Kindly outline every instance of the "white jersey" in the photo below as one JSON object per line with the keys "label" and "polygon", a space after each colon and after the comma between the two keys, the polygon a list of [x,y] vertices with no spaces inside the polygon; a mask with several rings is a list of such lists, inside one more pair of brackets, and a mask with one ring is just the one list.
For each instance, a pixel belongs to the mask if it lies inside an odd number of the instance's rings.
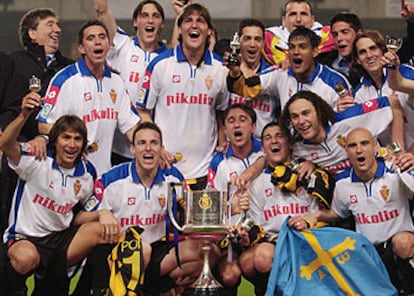
{"label": "white jersey", "polygon": [[142,238],[149,243],[155,242],[165,237],[166,233],[167,202],[168,190],[168,183],[173,182],[183,182],[183,175],[175,168],[161,170],[160,168],[152,184],[148,189],[142,182],[135,168],[135,159],[130,162],[119,165],[104,173],[100,179],[95,183],[95,196],[100,203],[98,208],[110,210],[114,214],[121,226],[121,231],[125,231],[130,226],[138,225],[146,230],[142,234]]}
{"label": "white jersey", "polygon": [[[266,124],[277,119],[280,113],[280,104],[278,96],[264,95],[259,95],[253,98],[246,98],[230,92],[230,98],[229,103],[230,105],[237,104],[245,104],[253,108],[257,116],[256,129],[254,135],[257,139],[261,139],[261,134],[263,129]],[[261,55],[261,61],[259,67],[257,71],[259,73],[267,68],[271,66],[271,64],[267,63],[265,58]]]}
{"label": "white jersey", "polygon": [[338,72],[322,64],[316,63],[316,67],[314,71],[307,82],[302,83],[297,80],[292,69],[286,71],[273,67],[263,71],[259,74],[261,86],[261,94],[265,95],[265,94],[279,97],[282,110],[291,97],[293,95],[299,91],[304,90],[315,92],[337,111],[337,100],[340,98],[335,89],[338,84],[342,86],[351,93],[351,86],[345,77]]}
{"label": "white jersey", "polygon": [[111,168],[110,158],[112,145],[115,129],[118,127],[122,133],[125,133],[139,121],[139,116],[133,113],[131,104],[124,84],[122,78],[105,67],[105,71],[102,80],[97,80],[87,67],[83,59],[81,59],[74,64],[68,66],[57,73],[51,81],[47,90],[43,107],[38,116],[39,121],[45,123],[52,124],[61,116],[67,114],[73,114],[78,116],[82,119],[86,126],[88,131],[88,147],[91,147],[88,152],[88,158],[96,167],[99,175]]}
{"label": "white jersey", "polygon": [[317,199],[307,194],[303,188],[298,195],[290,192],[285,192],[278,189],[271,181],[271,172],[267,167],[250,185],[248,190],[250,198],[250,208],[247,214],[256,222],[254,223],[262,225],[266,233],[271,236],[277,235],[281,229],[285,219],[291,216],[303,215],[315,212],[319,210],[319,204]]}
{"label": "white jersey", "polygon": [[260,157],[264,155],[261,149],[261,142],[253,137],[253,146],[248,156],[244,159],[235,156],[231,145],[226,152],[217,152],[214,156],[210,164],[208,171],[208,176],[207,181],[208,185],[217,189],[220,191],[227,191],[228,182],[230,182],[231,178],[239,175],[252,164]]}
{"label": "white jersey", "polygon": [[17,166],[9,161],[9,165],[19,176],[18,184],[15,191],[10,212],[9,221],[9,225],[4,235],[4,242],[10,239],[19,238],[23,238],[27,236],[36,237],[44,237],[54,231],[60,231],[68,229],[73,219],[73,208],[79,202],[84,203],[93,192],[93,185],[96,174],[95,170],[90,163],[86,164],[81,161],[79,161],[73,170],[66,170],[59,167],[53,157],[48,153],[47,160],[37,161],[34,156],[26,154],[27,148],[26,144],[22,144],[22,156]]}
{"label": "white jersey", "polygon": [[367,128],[375,137],[386,129],[392,120],[392,111],[387,97],[381,97],[376,99],[370,100],[363,103],[355,105],[336,115],[336,122],[326,128],[326,137],[324,141],[316,144],[309,141],[299,141],[293,145],[293,158],[310,160],[317,165],[333,173],[337,173],[345,169],[350,166],[344,147],[340,144],[351,130],[358,127],[362,127]]}
{"label": "white jersey", "polygon": [[187,60],[180,45],[178,46],[162,53],[148,65],[141,96],[137,103],[138,107],[154,110],[154,122],[162,129],[165,149],[172,153],[182,152],[184,160],[177,163],[177,167],[187,179],[206,176],[209,164],[212,158],[217,142],[218,137],[216,115],[216,110],[226,110],[228,103],[228,93],[226,81],[228,69],[207,49],[202,60],[198,66],[192,66]]}
{"label": "white jersey", "polygon": [[[378,159],[378,167],[374,178],[368,182],[362,182],[356,175],[352,167],[347,170],[338,176],[334,193],[334,197],[332,203],[332,208],[340,217],[344,218],[352,214],[354,216],[356,225],[356,231],[364,235],[374,244],[385,242],[399,232],[405,231],[414,232],[414,226],[410,215],[408,198],[411,198],[413,193],[407,188],[397,173],[393,173],[381,159]],[[414,179],[414,172],[410,172],[409,176]]]}
{"label": "white jersey", "polygon": [[[113,45],[108,53],[107,60],[109,65],[114,69],[120,72],[120,75],[126,83],[127,88],[130,99],[134,106],[139,94],[146,68],[149,62],[159,54],[167,49],[166,45],[159,41],[159,48],[151,52],[147,52],[141,48],[137,36],[129,37],[125,31],[118,27],[118,28],[113,40]],[[132,159],[133,155],[130,153],[128,140],[117,128],[114,138],[113,147],[112,151],[113,151],[121,155]]]}
{"label": "white jersey", "polygon": [[[393,91],[389,86],[387,76],[388,78],[388,70],[384,67],[384,76],[381,88],[377,88],[369,76],[363,77],[355,89],[354,97],[357,102],[360,103],[375,97],[392,95]],[[398,96],[404,115],[404,129],[405,145],[407,150],[414,142],[414,99],[407,93],[396,91],[395,92]],[[399,70],[403,77],[410,79],[414,79],[414,68],[407,65],[401,65]],[[392,142],[391,131],[390,127],[379,136],[379,139],[384,146]]]}

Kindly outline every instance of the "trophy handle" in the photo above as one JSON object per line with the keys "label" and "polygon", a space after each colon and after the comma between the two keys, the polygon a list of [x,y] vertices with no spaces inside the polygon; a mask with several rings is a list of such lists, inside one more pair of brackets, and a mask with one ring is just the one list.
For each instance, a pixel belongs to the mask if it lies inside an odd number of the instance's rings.
{"label": "trophy handle", "polygon": [[183,227],[180,226],[176,220],[173,211],[173,203],[177,201],[175,200],[173,200],[173,195],[176,194],[175,187],[178,186],[181,188],[182,188],[182,194],[184,194],[184,187],[183,183],[169,183],[168,186],[168,192],[167,205],[167,209],[168,215],[173,226],[178,230],[182,232],[183,232]]}

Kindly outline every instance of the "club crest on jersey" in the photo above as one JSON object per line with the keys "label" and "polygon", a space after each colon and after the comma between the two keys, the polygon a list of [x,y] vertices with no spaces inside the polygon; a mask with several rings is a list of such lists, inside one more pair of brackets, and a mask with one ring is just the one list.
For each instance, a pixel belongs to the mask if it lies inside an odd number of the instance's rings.
{"label": "club crest on jersey", "polygon": [[212,77],[209,75],[205,78],[205,84],[207,89],[210,90],[211,86],[212,88],[213,81]]}
{"label": "club crest on jersey", "polygon": [[346,141],[344,136],[342,135],[337,135],[337,142],[341,147],[345,148],[346,144]]}
{"label": "club crest on jersey", "polygon": [[73,185],[73,187],[75,195],[77,195],[80,191],[81,187],[81,183],[80,180],[76,180]]}
{"label": "club crest on jersey", "polygon": [[110,96],[113,103],[114,105],[116,102],[117,98],[117,94],[115,90],[113,89],[111,89],[110,92]]}
{"label": "club crest on jersey", "polygon": [[272,188],[267,188],[266,190],[265,188],[265,193],[266,197],[271,197],[272,195]]}
{"label": "club crest on jersey", "polygon": [[159,206],[160,204],[161,209],[164,208],[164,207],[166,203],[166,199],[165,195],[161,194],[158,198]]}
{"label": "club crest on jersey", "polygon": [[136,63],[138,62],[139,58],[139,56],[137,55],[131,55],[131,62]]}
{"label": "club crest on jersey", "polygon": [[389,189],[386,185],[382,185],[381,190],[380,188],[380,193],[382,197],[385,200],[383,201],[387,201],[389,197]]}
{"label": "club crest on jersey", "polygon": [[358,200],[356,195],[354,193],[353,195],[350,195],[349,199],[350,197],[350,202],[351,204],[355,204],[358,203]]}
{"label": "club crest on jersey", "polygon": [[136,203],[136,198],[134,197],[128,197],[128,205],[131,206],[135,205]]}
{"label": "club crest on jersey", "polygon": [[173,75],[172,79],[172,83],[180,83],[181,81],[181,76],[176,74],[174,75]]}
{"label": "club crest on jersey", "polygon": [[91,92],[88,92],[84,93],[84,100],[87,101],[91,101],[92,100],[92,96]]}
{"label": "club crest on jersey", "polygon": [[313,152],[312,154],[311,152],[311,159],[314,160],[318,159],[319,157],[317,152]]}

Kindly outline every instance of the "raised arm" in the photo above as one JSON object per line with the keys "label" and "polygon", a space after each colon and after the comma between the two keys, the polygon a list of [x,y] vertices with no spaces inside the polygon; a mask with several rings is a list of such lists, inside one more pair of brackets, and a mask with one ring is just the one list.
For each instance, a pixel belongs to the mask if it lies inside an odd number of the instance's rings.
{"label": "raised arm", "polygon": [[94,4],[97,18],[100,21],[104,23],[108,30],[110,39],[112,41],[115,35],[117,29],[117,25],[114,17],[110,8],[109,7],[108,0],[94,0]]}
{"label": "raised arm", "polygon": [[30,92],[23,98],[22,103],[21,111],[19,115],[7,126],[0,138],[0,149],[14,164],[18,164],[20,160],[21,156],[20,144],[17,140],[22,128],[32,112],[37,108],[40,107],[41,101],[40,95],[36,92]]}

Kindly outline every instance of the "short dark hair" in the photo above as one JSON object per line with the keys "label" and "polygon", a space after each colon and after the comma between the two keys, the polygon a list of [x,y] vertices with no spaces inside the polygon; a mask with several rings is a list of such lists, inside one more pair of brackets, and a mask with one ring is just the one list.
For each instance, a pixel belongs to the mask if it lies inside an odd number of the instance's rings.
{"label": "short dark hair", "polygon": [[[200,15],[206,20],[208,27],[212,30],[214,30],[214,27],[211,16],[207,8],[204,6],[200,4],[196,3],[193,3],[185,7],[183,12],[180,16],[177,22],[179,28],[182,24],[185,18],[191,14],[195,11],[199,12]],[[182,41],[182,37],[180,33],[179,39],[178,37],[180,44]],[[209,43],[209,38],[207,38],[206,47],[208,47]]]}
{"label": "short dark hair", "polygon": [[21,44],[25,47],[29,45],[32,41],[28,33],[29,29],[35,30],[39,23],[39,21],[44,19],[48,17],[57,17],[54,11],[50,8],[37,8],[29,11],[22,17],[19,23],[19,36]]}
{"label": "short dark hair", "polygon": [[282,129],[281,125],[277,122],[279,121],[272,121],[268,123],[263,127],[261,135],[261,139],[262,143],[263,141],[264,134],[267,129],[271,127],[276,126],[280,127]]}
{"label": "short dark hair", "polygon": [[[165,19],[165,14],[162,5],[158,2],[154,0],[143,0],[137,5],[133,12],[132,19],[133,20],[135,20],[142,11],[144,6],[148,4],[153,4],[158,12],[160,13],[163,23]],[[134,26],[135,32],[137,29],[138,28]]]}
{"label": "short dark hair", "polygon": [[326,127],[336,121],[336,114],[332,107],[323,99],[317,94],[313,92],[305,90],[302,90],[293,95],[286,104],[283,109],[280,118],[281,127],[283,131],[288,137],[290,142],[293,143],[303,139],[294,128],[291,121],[289,109],[290,105],[294,102],[299,99],[304,99],[310,102],[315,108],[317,115],[318,119],[324,127]]}
{"label": "short dark hair", "polygon": [[233,104],[228,107],[224,112],[223,117],[223,124],[225,124],[226,118],[227,118],[230,111],[234,109],[239,109],[245,112],[251,119],[253,124],[255,124],[257,121],[257,117],[256,113],[252,107],[246,104],[242,104],[238,103],[239,104]]}
{"label": "short dark hair", "polygon": [[155,131],[159,134],[160,138],[160,140],[161,146],[163,142],[161,129],[155,123],[147,121],[148,122],[143,122],[141,123],[134,129],[132,139],[132,144],[134,145],[137,132],[144,129],[150,129]]}
{"label": "short dark hair", "polygon": [[88,28],[92,26],[100,26],[104,28],[105,32],[108,37],[109,40],[110,36],[109,38],[109,32],[107,28],[104,23],[98,20],[89,20],[82,25],[78,32],[78,36],[77,34],[78,40],[78,44],[83,44],[84,31]]}
{"label": "short dark hair", "polygon": [[285,16],[287,11],[287,6],[292,3],[296,3],[300,4],[301,3],[305,3],[309,6],[311,14],[312,16],[313,14],[313,8],[311,2],[307,0],[288,0],[285,4],[283,8],[283,10],[282,15]]}
{"label": "short dark hair", "polygon": [[76,159],[76,163],[82,156],[82,154],[86,149],[88,139],[87,136],[87,129],[84,123],[78,116],[74,115],[63,115],[54,123],[49,133],[49,139],[48,148],[55,157],[56,155],[56,143],[59,135],[66,131],[71,130],[78,133],[82,136],[83,143],[81,152]]}
{"label": "short dark hair", "polygon": [[363,30],[363,26],[361,21],[357,15],[353,13],[349,12],[341,12],[337,13],[331,18],[330,23],[331,28],[335,23],[340,22],[344,22],[350,25],[351,28],[356,32],[361,31]]}
{"label": "short dark hair", "polygon": [[308,28],[302,27],[298,27],[300,28],[297,28],[291,32],[288,39],[288,43],[292,42],[290,41],[298,37],[304,37],[308,39],[309,39],[310,43],[312,48],[318,48],[319,43],[320,39],[318,35],[312,30]]}
{"label": "short dark hair", "polygon": [[262,21],[252,18],[248,18],[240,21],[238,28],[238,32],[241,37],[242,33],[242,32],[245,27],[257,27],[261,28],[263,37],[264,37],[265,33],[265,27]]}

